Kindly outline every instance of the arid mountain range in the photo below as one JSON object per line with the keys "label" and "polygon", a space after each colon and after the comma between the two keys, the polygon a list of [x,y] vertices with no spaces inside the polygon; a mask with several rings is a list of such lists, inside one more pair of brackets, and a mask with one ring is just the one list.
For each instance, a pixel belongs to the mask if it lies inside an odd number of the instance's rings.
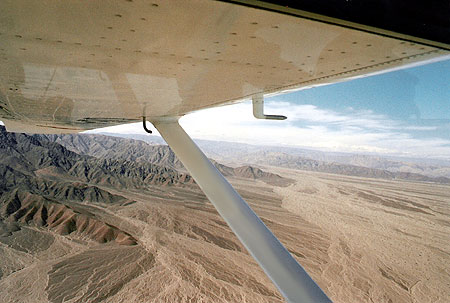
{"label": "arid mountain range", "polygon": [[31,136],[24,134],[7,133],[2,126],[0,132],[0,149],[2,157],[0,159],[0,220],[9,223],[3,226],[13,226],[17,223],[50,228],[63,235],[75,232],[81,235],[94,239],[100,243],[117,240],[121,243],[134,243],[134,239],[130,236],[116,228],[105,223],[88,213],[79,212],[70,202],[82,203],[115,203],[124,204],[134,202],[122,196],[113,193],[104,187],[114,188],[141,189],[151,185],[161,185],[188,186],[193,184],[192,178],[188,174],[179,173],[173,169],[148,163],[136,163],[132,161],[108,159],[101,159],[76,153],[68,150],[59,144],[51,142],[42,136]]}
{"label": "arid mountain range", "polygon": [[[63,235],[74,232],[91,238],[101,243],[119,239],[119,243],[131,243],[135,241],[115,228],[77,211],[70,202],[82,203],[101,203],[126,205],[134,202],[122,196],[114,193],[109,189],[146,190],[150,186],[169,186],[196,187],[191,175],[177,170],[183,170],[183,166],[167,146],[151,146],[144,142],[103,136],[88,135],[56,136],[19,134],[6,132],[4,127],[0,126],[0,149],[2,156],[0,160],[0,218],[13,223],[12,227],[16,223],[50,228]],[[254,167],[248,166],[233,168],[214,162],[218,169],[227,176],[256,179],[272,184],[283,185],[290,185],[290,180]],[[103,229],[97,225],[104,225]]]}
{"label": "arid mountain range", "polygon": [[[300,148],[296,147],[256,145],[242,143],[196,139],[195,141],[208,156],[221,162],[226,163],[234,162],[238,159],[244,158],[247,162],[251,161],[252,157],[262,152],[269,153],[282,153],[307,159],[323,162],[360,166],[370,168],[386,170],[393,172],[407,172],[420,174],[431,177],[446,177],[450,178],[450,159],[446,158],[410,157],[403,155],[376,154],[370,153],[363,154],[338,152],[323,151],[315,149]],[[110,136],[126,138],[144,141],[150,144],[155,144],[159,145],[165,143],[161,137],[153,135],[110,133],[104,132],[100,133]]]}
{"label": "arid mountain range", "polygon": [[448,184],[450,183],[450,178],[444,177],[432,177],[421,174],[409,172],[386,170],[388,169],[371,168],[358,165],[343,164],[334,162],[327,162],[309,159],[301,156],[292,155],[282,152],[269,152],[261,151],[241,158],[241,160],[249,163],[289,168],[308,171],[322,172],[343,175],[392,180],[398,179],[403,180],[415,181],[432,182]]}
{"label": "arid mountain range", "polygon": [[[227,240],[231,233],[221,219],[204,219],[195,224],[190,220],[200,215],[203,208],[217,217],[210,204],[203,206],[207,201],[189,174],[185,173],[182,166],[167,146],[151,146],[143,142],[99,136],[52,136],[9,133],[0,125],[0,247],[0,302],[99,302],[116,294],[127,283],[143,273],[152,270],[157,258],[144,243],[153,232],[144,233],[147,228],[155,225],[156,230],[172,230],[193,240],[212,244],[219,249],[237,250],[247,255],[237,239]],[[229,176],[285,186],[291,184],[291,180],[250,166],[235,168],[215,163],[220,170]],[[271,284],[270,290],[254,279],[254,274],[242,273],[240,278],[227,277],[229,270],[219,270],[218,274],[225,275],[222,279],[251,282],[255,286],[241,285],[242,291],[236,292],[256,295],[268,302],[274,299],[278,301],[280,297]],[[206,225],[211,220],[216,220],[215,225],[225,229],[226,237],[211,234]],[[184,208],[198,213],[183,219],[179,214],[170,212],[182,202]],[[183,301],[184,293],[169,293],[164,302]],[[153,202],[144,206],[146,210],[137,211],[144,200]],[[34,274],[41,276],[34,282],[25,282]],[[16,295],[19,284],[24,286],[25,290]],[[140,218],[136,226],[130,222],[131,218]],[[63,142],[76,151],[70,150],[57,142]],[[83,279],[83,275],[93,281],[89,283]],[[124,211],[128,214],[124,217],[118,214]],[[264,275],[258,274],[259,278],[267,279]],[[144,219],[147,225],[139,226]],[[213,270],[213,263],[206,264]],[[258,268],[255,263],[250,268]],[[117,272],[116,265],[122,270]],[[61,283],[65,277],[69,280]],[[205,297],[215,297],[211,294]],[[165,210],[159,208],[164,205]]]}
{"label": "arid mountain range", "polygon": [[[46,302],[283,302],[282,297],[206,198],[167,146],[126,139],[95,135],[49,136],[8,133],[0,126],[0,302],[35,303]],[[376,179],[333,174],[329,172],[373,175],[352,166],[304,158],[298,155],[276,156],[271,152],[258,157],[242,153],[234,165],[224,165],[223,158],[213,162],[293,255],[299,261],[334,302],[444,302],[448,296],[450,243],[447,238],[450,231],[449,185],[429,182],[439,179],[420,179],[427,182],[399,181],[399,176],[377,171]],[[261,163],[266,158],[273,166]]]}
{"label": "arid mountain range", "polygon": [[[115,159],[141,163],[152,163],[157,165],[171,168],[179,171],[186,172],[183,164],[177,159],[175,155],[167,145],[151,145],[139,140],[128,139],[101,135],[92,135],[85,134],[81,135],[36,135],[33,137],[42,138],[60,144],[69,150],[81,154],[103,159]],[[273,184],[289,184],[289,180],[268,172],[265,172],[258,168],[248,165],[244,165],[236,167],[232,167],[224,165],[214,160],[212,160],[218,170],[225,176],[229,176],[256,179]]]}
{"label": "arid mountain range", "polygon": [[[257,146],[245,144],[199,140],[197,142],[208,156],[220,162],[230,164],[234,166],[251,165],[265,165],[303,170],[362,177],[387,179],[388,180],[403,180],[431,182],[450,184],[450,162],[442,160],[423,159],[421,164],[415,163],[419,160],[403,161],[393,160],[377,156],[328,153],[290,148]],[[161,138],[154,136],[134,136],[140,140],[124,141],[132,144],[129,152],[117,145],[117,150],[109,152],[107,144],[101,142],[103,136],[95,135],[78,136],[69,135],[65,136],[57,136],[51,137],[69,149],[91,155],[106,157],[119,156],[125,159],[139,159],[146,154],[152,154],[152,150],[156,151],[155,156],[158,161],[160,157],[158,149],[163,149],[162,145],[155,145],[161,143]],[[142,143],[141,139],[153,145],[148,146],[140,151],[135,152]],[[82,141],[88,141],[96,143],[94,148],[88,151],[84,146],[93,146]],[[174,163],[176,168],[182,167],[182,163]],[[120,143],[119,136],[114,138]],[[168,162],[177,160],[170,158]],[[130,135],[124,135],[129,139]]]}

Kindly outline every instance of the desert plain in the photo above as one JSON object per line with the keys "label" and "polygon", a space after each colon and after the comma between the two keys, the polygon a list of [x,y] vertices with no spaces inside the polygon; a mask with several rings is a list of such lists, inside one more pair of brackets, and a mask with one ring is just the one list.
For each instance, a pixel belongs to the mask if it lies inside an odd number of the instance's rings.
{"label": "desert plain", "polygon": [[[114,242],[100,244],[78,234],[61,235],[50,230],[31,226],[23,227],[12,237],[3,237],[0,245],[1,261],[0,302],[284,302],[277,290],[196,186],[184,187],[155,186],[145,191],[108,189],[111,193],[119,194],[134,202],[129,204],[71,203],[71,207],[81,213],[85,213],[121,230],[136,239],[136,245],[120,245]],[[270,171],[291,180],[282,186],[272,185],[262,181],[233,177],[228,179],[287,248],[306,269],[334,302],[448,302],[450,297],[450,186],[444,185],[403,181],[389,181],[302,171],[273,167],[264,167],[264,171]]]}
{"label": "desert plain", "polygon": [[[134,140],[97,135],[49,136],[8,133],[0,126],[0,302],[34,303],[85,302],[284,302],[283,297],[242,245],[168,147]],[[364,167],[321,162],[280,153],[264,154],[258,159],[268,159],[277,164],[214,163],[292,254],[334,302],[411,303],[450,303],[450,179],[405,172],[398,173]],[[382,160],[381,164],[420,169],[417,165]],[[449,168],[427,166],[424,168],[444,170]],[[364,176],[344,175],[357,173]]]}

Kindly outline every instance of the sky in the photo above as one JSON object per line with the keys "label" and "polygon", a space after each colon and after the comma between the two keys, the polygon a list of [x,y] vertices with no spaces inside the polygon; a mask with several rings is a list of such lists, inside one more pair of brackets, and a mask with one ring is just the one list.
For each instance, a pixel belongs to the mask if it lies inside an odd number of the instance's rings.
{"label": "sky", "polygon": [[[199,111],[182,117],[179,122],[192,138],[266,145],[289,146],[329,151],[378,154],[413,157],[426,157],[450,159],[450,60],[434,63],[320,87],[312,88],[275,96],[265,99],[265,113],[286,115],[288,119],[284,121],[257,120],[253,117],[251,101]],[[102,129],[100,131],[143,134],[142,123],[138,123]]]}

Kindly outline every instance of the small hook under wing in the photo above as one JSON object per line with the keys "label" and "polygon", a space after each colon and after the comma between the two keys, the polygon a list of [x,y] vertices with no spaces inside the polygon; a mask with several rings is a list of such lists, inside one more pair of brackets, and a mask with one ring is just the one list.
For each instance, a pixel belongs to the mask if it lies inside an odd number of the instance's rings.
{"label": "small hook under wing", "polygon": [[147,128],[146,122],[146,118],[147,117],[143,116],[143,127],[146,132],[151,134],[152,132],[151,130]]}
{"label": "small hook under wing", "polygon": [[265,115],[264,112],[264,96],[261,94],[257,94],[259,95],[255,95],[252,97],[253,109],[253,114],[255,118],[260,119],[279,120],[283,120],[287,119],[287,117],[282,115]]}

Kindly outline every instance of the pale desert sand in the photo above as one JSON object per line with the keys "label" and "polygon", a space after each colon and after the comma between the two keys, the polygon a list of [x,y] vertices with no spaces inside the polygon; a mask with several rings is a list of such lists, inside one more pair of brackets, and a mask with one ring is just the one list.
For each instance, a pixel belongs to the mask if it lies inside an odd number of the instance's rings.
{"label": "pale desert sand", "polygon": [[[138,241],[138,245],[99,244],[76,235],[60,236],[50,231],[31,227],[22,229],[23,237],[16,236],[14,243],[0,242],[1,263],[0,302],[267,302],[283,302],[282,297],[203,195],[196,188],[156,187],[150,192],[120,192],[136,202],[128,205],[79,204],[79,209],[130,234]],[[450,294],[450,187],[431,184],[374,180],[273,168],[268,170],[296,180],[295,184],[287,187],[277,187],[261,182],[239,179],[231,180],[235,187],[330,297],[336,302],[449,302]]]}
{"label": "pale desert sand", "polygon": [[283,172],[298,181],[295,185],[285,188],[274,188],[283,198],[282,207],[319,226],[324,234],[328,236],[327,262],[321,265],[319,270],[312,269],[312,274],[325,288],[330,297],[337,302],[450,302],[450,187],[432,184],[379,180],[312,173],[285,171]]}

